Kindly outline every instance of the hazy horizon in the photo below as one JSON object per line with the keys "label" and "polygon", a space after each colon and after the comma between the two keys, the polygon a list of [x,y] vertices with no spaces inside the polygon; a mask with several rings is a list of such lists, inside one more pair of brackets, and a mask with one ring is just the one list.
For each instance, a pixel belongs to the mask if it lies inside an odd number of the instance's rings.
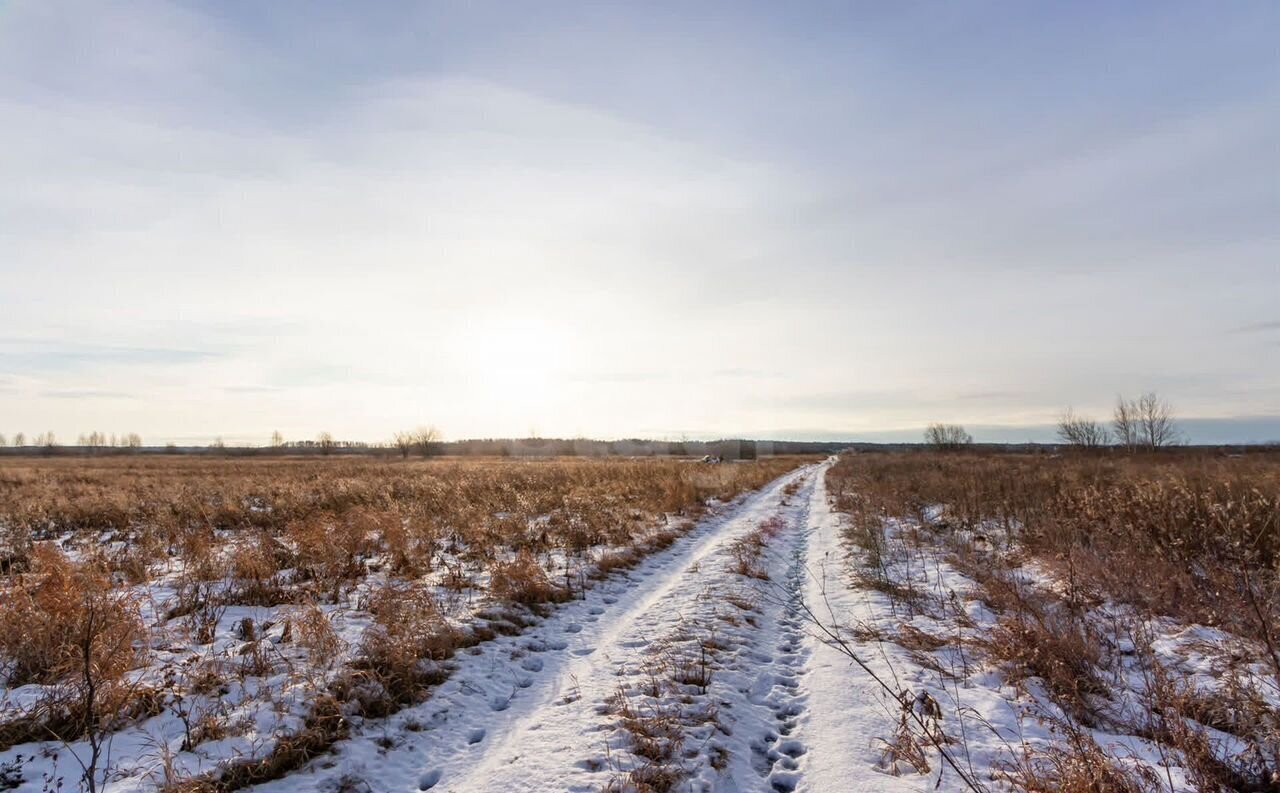
{"label": "hazy horizon", "polygon": [[451,437],[727,437],[915,440],[930,421],[964,423],[978,440],[1052,440],[1052,422],[1067,407],[1105,421],[1117,396],[1156,391],[1173,404],[1189,441],[1203,443],[1280,440],[1280,4],[989,4],[548,4],[514,11],[507,4],[90,2],[19,0],[0,5],[0,384],[0,434],[140,433],[144,440],[312,438],[319,432],[372,442],[424,423]]}

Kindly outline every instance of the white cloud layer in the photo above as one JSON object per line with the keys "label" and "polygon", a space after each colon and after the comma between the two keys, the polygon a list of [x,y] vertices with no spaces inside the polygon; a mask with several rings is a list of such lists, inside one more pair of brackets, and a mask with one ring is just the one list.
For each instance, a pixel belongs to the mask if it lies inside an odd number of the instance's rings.
{"label": "white cloud layer", "polygon": [[[1277,78],[1274,47],[1249,32],[1275,10],[1238,8],[1238,18],[1170,19],[1161,33],[1187,63],[1140,48],[1124,61],[1112,39],[1131,19],[1093,33],[1049,17],[1004,23],[1093,43],[1125,80],[1100,83],[1091,63],[1067,63],[1041,83],[1011,79],[1000,58],[1025,58],[1034,72],[1069,54],[1004,52],[987,65],[947,70],[965,42],[922,52],[931,38],[971,30],[969,17],[898,15],[834,22],[851,40],[820,36],[826,26],[801,10],[781,29],[767,7],[680,14],[660,6],[641,19],[621,5],[578,21],[415,6],[398,15],[352,19],[340,4],[315,14],[284,4],[267,10],[151,2],[116,5],[15,2],[0,23],[0,415],[6,432],[140,431],[146,439],[336,435],[379,440],[399,427],[433,421],[451,436],[831,433],[847,437],[947,420],[996,425],[1045,424],[1064,406],[1104,412],[1116,393],[1159,388],[1189,417],[1265,416],[1280,413],[1280,334],[1273,332],[1280,281]],[[1218,69],[1220,86],[1191,83],[1191,67]],[[898,48],[905,25],[916,25],[922,41]]]}

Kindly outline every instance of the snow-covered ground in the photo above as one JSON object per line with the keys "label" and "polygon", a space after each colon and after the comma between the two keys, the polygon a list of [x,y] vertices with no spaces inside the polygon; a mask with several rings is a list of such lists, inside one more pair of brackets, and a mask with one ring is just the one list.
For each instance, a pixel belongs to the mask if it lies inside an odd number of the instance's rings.
{"label": "snow-covered ground", "polygon": [[[1059,706],[1036,680],[1013,681],[980,648],[1002,618],[981,601],[975,582],[949,563],[946,547],[914,542],[880,567],[892,585],[911,587],[930,605],[919,607],[866,582],[864,552],[850,543],[844,516],[834,510],[824,477],[832,461],[795,470],[755,493],[720,506],[673,543],[628,570],[607,577],[518,633],[481,642],[454,657],[449,675],[424,701],[383,719],[353,719],[350,735],[300,770],[259,787],[268,791],[598,791],[602,790],[807,791],[1008,789],[1019,762],[1062,741]],[[1159,623],[1151,641],[1157,657],[1208,690],[1214,682],[1207,629]],[[1164,789],[1191,789],[1183,770],[1158,745],[1096,724],[1086,734],[1118,762],[1143,765],[1165,780]],[[21,791],[40,791],[52,759],[32,756],[30,745],[0,753],[0,769],[24,753]],[[1128,660],[1118,667],[1114,697],[1118,724],[1142,686]],[[161,763],[140,731],[123,739],[117,750],[138,755],[138,767]],[[108,786],[113,790],[151,789],[161,777],[137,772]],[[221,747],[229,757],[255,739],[253,730]],[[229,686],[226,706],[235,709],[244,697],[241,683]],[[1029,583],[1049,588],[1053,582],[1028,564]],[[889,522],[890,543],[917,528]],[[280,722],[266,714],[248,713],[268,731]],[[1097,618],[1115,617],[1114,607],[1104,605]],[[289,720],[302,711],[284,705]]]}
{"label": "snow-covered ground", "polygon": [[[516,791],[599,790],[639,764],[628,753],[629,738],[609,703],[623,686],[641,683],[662,660],[651,651],[668,647],[684,631],[715,630],[740,659],[720,651],[705,697],[715,703],[731,735],[717,729],[699,745],[682,746],[673,764],[721,789],[760,789],[772,770],[753,760],[753,749],[768,756],[767,739],[777,740],[777,725],[797,708],[792,691],[800,635],[796,624],[779,622],[778,608],[735,626],[716,616],[719,610],[745,611],[723,599],[751,595],[752,584],[731,570],[734,543],[775,517],[786,522],[778,541],[795,544],[803,541],[808,508],[825,466],[810,466],[779,480],[720,515],[707,519],[666,551],[654,555],[625,574],[611,577],[524,633],[484,643],[458,659],[458,670],[425,701],[341,743],[335,756],[263,788],[282,791],[334,789],[343,780],[361,780],[374,790]],[[720,746],[727,751],[729,766],[723,775],[697,761]],[[801,488],[793,495],[784,492],[797,482]],[[798,744],[784,750],[799,754]]]}

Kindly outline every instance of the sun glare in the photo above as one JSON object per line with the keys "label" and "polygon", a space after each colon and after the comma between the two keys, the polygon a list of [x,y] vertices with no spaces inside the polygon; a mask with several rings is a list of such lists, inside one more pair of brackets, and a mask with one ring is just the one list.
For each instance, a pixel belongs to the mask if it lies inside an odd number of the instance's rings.
{"label": "sun glare", "polygon": [[484,395],[503,400],[514,400],[529,409],[545,406],[554,399],[568,374],[576,347],[571,336],[560,328],[537,318],[503,318],[473,324],[458,341],[456,348],[461,355],[460,363],[468,381]]}

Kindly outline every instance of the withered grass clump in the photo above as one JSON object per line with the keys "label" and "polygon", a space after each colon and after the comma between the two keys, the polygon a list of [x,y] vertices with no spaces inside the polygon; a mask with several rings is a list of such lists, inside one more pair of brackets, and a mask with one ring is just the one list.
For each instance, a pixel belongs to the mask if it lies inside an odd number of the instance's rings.
{"label": "withered grass clump", "polygon": [[490,592],[496,599],[506,602],[530,606],[567,600],[570,594],[565,588],[555,585],[531,553],[524,549],[513,560],[493,563],[490,568]]}
{"label": "withered grass clump", "polygon": [[3,605],[0,609],[0,668],[9,687],[29,683],[54,684],[76,673],[84,664],[87,651],[88,661],[104,681],[117,680],[136,665],[138,646],[144,635],[136,603],[129,597],[113,590],[109,577],[88,565],[71,563],[62,553],[48,546],[39,546],[34,555],[33,570],[3,590]]}
{"label": "withered grass clump", "polygon": [[441,614],[432,592],[424,586],[392,584],[375,590],[368,605],[375,624],[365,632],[358,669],[366,673],[374,686],[373,697],[367,691],[360,696],[365,715],[384,715],[381,711],[392,712],[396,707],[416,702],[430,686],[440,682],[444,674],[440,663],[450,658],[462,639],[462,635]]}
{"label": "withered grass clump", "polygon": [[1063,739],[1061,743],[1035,750],[1027,746],[997,774],[1017,789],[1033,793],[1156,793],[1164,789],[1162,782],[1150,769],[1137,765],[1121,765],[1100,746],[1087,731],[1062,721],[1056,726]]}

